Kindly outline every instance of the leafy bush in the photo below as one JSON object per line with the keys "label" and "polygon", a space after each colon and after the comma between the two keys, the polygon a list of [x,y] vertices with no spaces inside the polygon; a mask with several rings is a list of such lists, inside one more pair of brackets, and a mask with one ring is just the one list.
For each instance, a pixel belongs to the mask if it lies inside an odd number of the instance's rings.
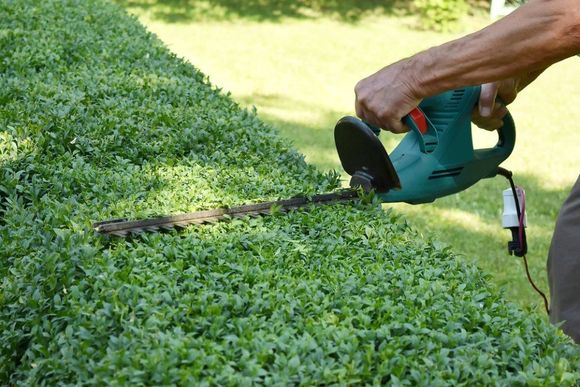
{"label": "leafy bush", "polygon": [[200,71],[169,53],[158,40],[118,7],[99,0],[13,0],[0,2],[0,276],[0,381],[4,384],[198,384],[302,383],[479,384],[573,384],[578,378],[579,351],[542,318],[521,311],[503,299],[477,268],[460,263],[448,249],[420,239],[401,219],[375,205],[339,205],[261,219],[251,219],[124,240],[97,236],[90,227],[93,221],[113,217],[141,217],[330,190],[338,185],[334,175],[322,176],[277,137],[274,131],[209,84]]}
{"label": "leafy bush", "polygon": [[469,8],[466,0],[415,0],[414,4],[417,9],[419,17],[419,27],[425,29],[440,31],[448,31],[454,28],[461,17],[465,16]]}

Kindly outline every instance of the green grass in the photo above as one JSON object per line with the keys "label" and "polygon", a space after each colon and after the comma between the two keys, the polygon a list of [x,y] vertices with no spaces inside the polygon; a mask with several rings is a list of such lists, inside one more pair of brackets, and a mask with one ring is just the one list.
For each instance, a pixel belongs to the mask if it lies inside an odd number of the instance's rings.
{"label": "green grass", "polygon": [[[296,18],[291,14],[281,19],[242,17],[222,21],[219,17],[206,19],[180,19],[180,23],[173,23],[174,19],[159,16],[160,8],[133,8],[147,27],[159,36],[171,50],[195,64],[216,83],[232,94],[233,98],[248,106],[256,106],[259,116],[278,129],[285,138],[305,155],[307,161],[325,170],[341,170],[334,147],[332,131],[335,123],[342,115],[353,114],[354,86],[357,81],[387,64],[485,25],[486,19],[476,18],[467,20],[462,33],[444,34],[412,30],[415,20],[409,17],[395,18],[385,12],[364,16],[356,22],[337,19],[331,15],[317,14],[315,18]],[[511,107],[518,129],[518,139],[514,153],[504,165],[515,172],[515,181],[527,189],[529,254],[532,274],[542,289],[547,290],[545,262],[555,219],[560,206],[578,175],[580,162],[577,145],[580,141],[578,126],[580,121],[580,58],[572,58],[551,68],[534,84],[524,91]],[[502,190],[508,187],[507,181],[499,177],[493,180],[483,181],[466,191],[428,205],[413,206],[401,204],[392,206],[423,234],[446,243],[492,275],[494,281],[504,289],[508,297],[522,305],[542,306],[542,302],[527,282],[521,259],[506,255],[509,232],[501,229]],[[489,145],[494,143],[495,135],[475,129],[476,144]],[[389,150],[397,143],[399,137],[385,133],[382,137]],[[180,8],[168,7],[164,12],[179,12]]]}
{"label": "green grass", "polygon": [[339,1],[331,0],[210,0],[116,0],[116,2],[139,12],[145,12],[157,19],[167,22],[194,22],[206,20],[224,20],[281,21],[289,18],[300,19],[312,19],[322,16],[347,22],[356,22],[369,15],[399,14],[404,13],[409,5],[397,0],[343,0]]}

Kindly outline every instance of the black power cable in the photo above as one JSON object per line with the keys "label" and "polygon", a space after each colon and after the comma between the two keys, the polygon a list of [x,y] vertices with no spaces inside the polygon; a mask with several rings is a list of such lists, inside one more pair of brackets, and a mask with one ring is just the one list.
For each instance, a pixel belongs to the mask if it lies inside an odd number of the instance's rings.
{"label": "black power cable", "polygon": [[526,255],[527,249],[527,244],[525,230],[517,191],[513,179],[513,173],[510,171],[501,167],[498,167],[498,174],[507,178],[510,184],[514,199],[519,225],[518,229],[519,237],[513,232],[511,233],[514,237],[514,241],[509,244],[510,253],[514,252],[514,254],[523,258],[526,274],[529,282],[538,294],[543,298],[545,309],[548,315],[550,315],[549,304],[546,296],[535,284],[531,276]]}

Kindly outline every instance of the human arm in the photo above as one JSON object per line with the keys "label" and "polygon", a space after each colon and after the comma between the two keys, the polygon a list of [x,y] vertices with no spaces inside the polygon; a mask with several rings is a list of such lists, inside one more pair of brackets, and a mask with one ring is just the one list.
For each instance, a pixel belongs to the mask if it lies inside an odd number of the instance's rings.
{"label": "human arm", "polygon": [[417,106],[422,99],[452,89],[468,85],[484,84],[512,78],[521,78],[528,74],[537,74],[554,63],[580,52],[580,0],[531,0],[513,13],[484,29],[440,46],[434,47],[391,65],[360,81],[355,88],[356,98],[355,107],[358,116],[371,124],[397,132],[405,131],[401,118]]}

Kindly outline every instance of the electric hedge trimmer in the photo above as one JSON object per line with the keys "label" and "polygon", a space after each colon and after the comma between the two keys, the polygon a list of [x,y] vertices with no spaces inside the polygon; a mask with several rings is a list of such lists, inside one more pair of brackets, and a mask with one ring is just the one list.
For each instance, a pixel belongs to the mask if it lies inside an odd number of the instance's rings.
{"label": "electric hedge trimmer", "polygon": [[282,212],[307,206],[331,204],[358,199],[361,186],[365,191],[374,191],[383,202],[407,202],[412,204],[431,202],[438,198],[464,190],[483,178],[494,177],[498,172],[498,167],[512,152],[515,142],[515,125],[509,113],[504,119],[504,126],[498,131],[499,140],[495,148],[474,150],[471,131],[471,113],[479,98],[480,87],[467,87],[454,90],[426,99],[403,120],[411,130],[389,156],[378,138],[379,130],[353,117],[343,117],[336,125],[334,134],[337,151],[344,169],[351,176],[350,189],[307,197],[300,197],[254,204],[139,220],[117,219],[95,223],[94,228],[98,233],[122,236],[144,232],[182,228],[192,224],[214,223],[222,219],[269,214],[273,208]]}

